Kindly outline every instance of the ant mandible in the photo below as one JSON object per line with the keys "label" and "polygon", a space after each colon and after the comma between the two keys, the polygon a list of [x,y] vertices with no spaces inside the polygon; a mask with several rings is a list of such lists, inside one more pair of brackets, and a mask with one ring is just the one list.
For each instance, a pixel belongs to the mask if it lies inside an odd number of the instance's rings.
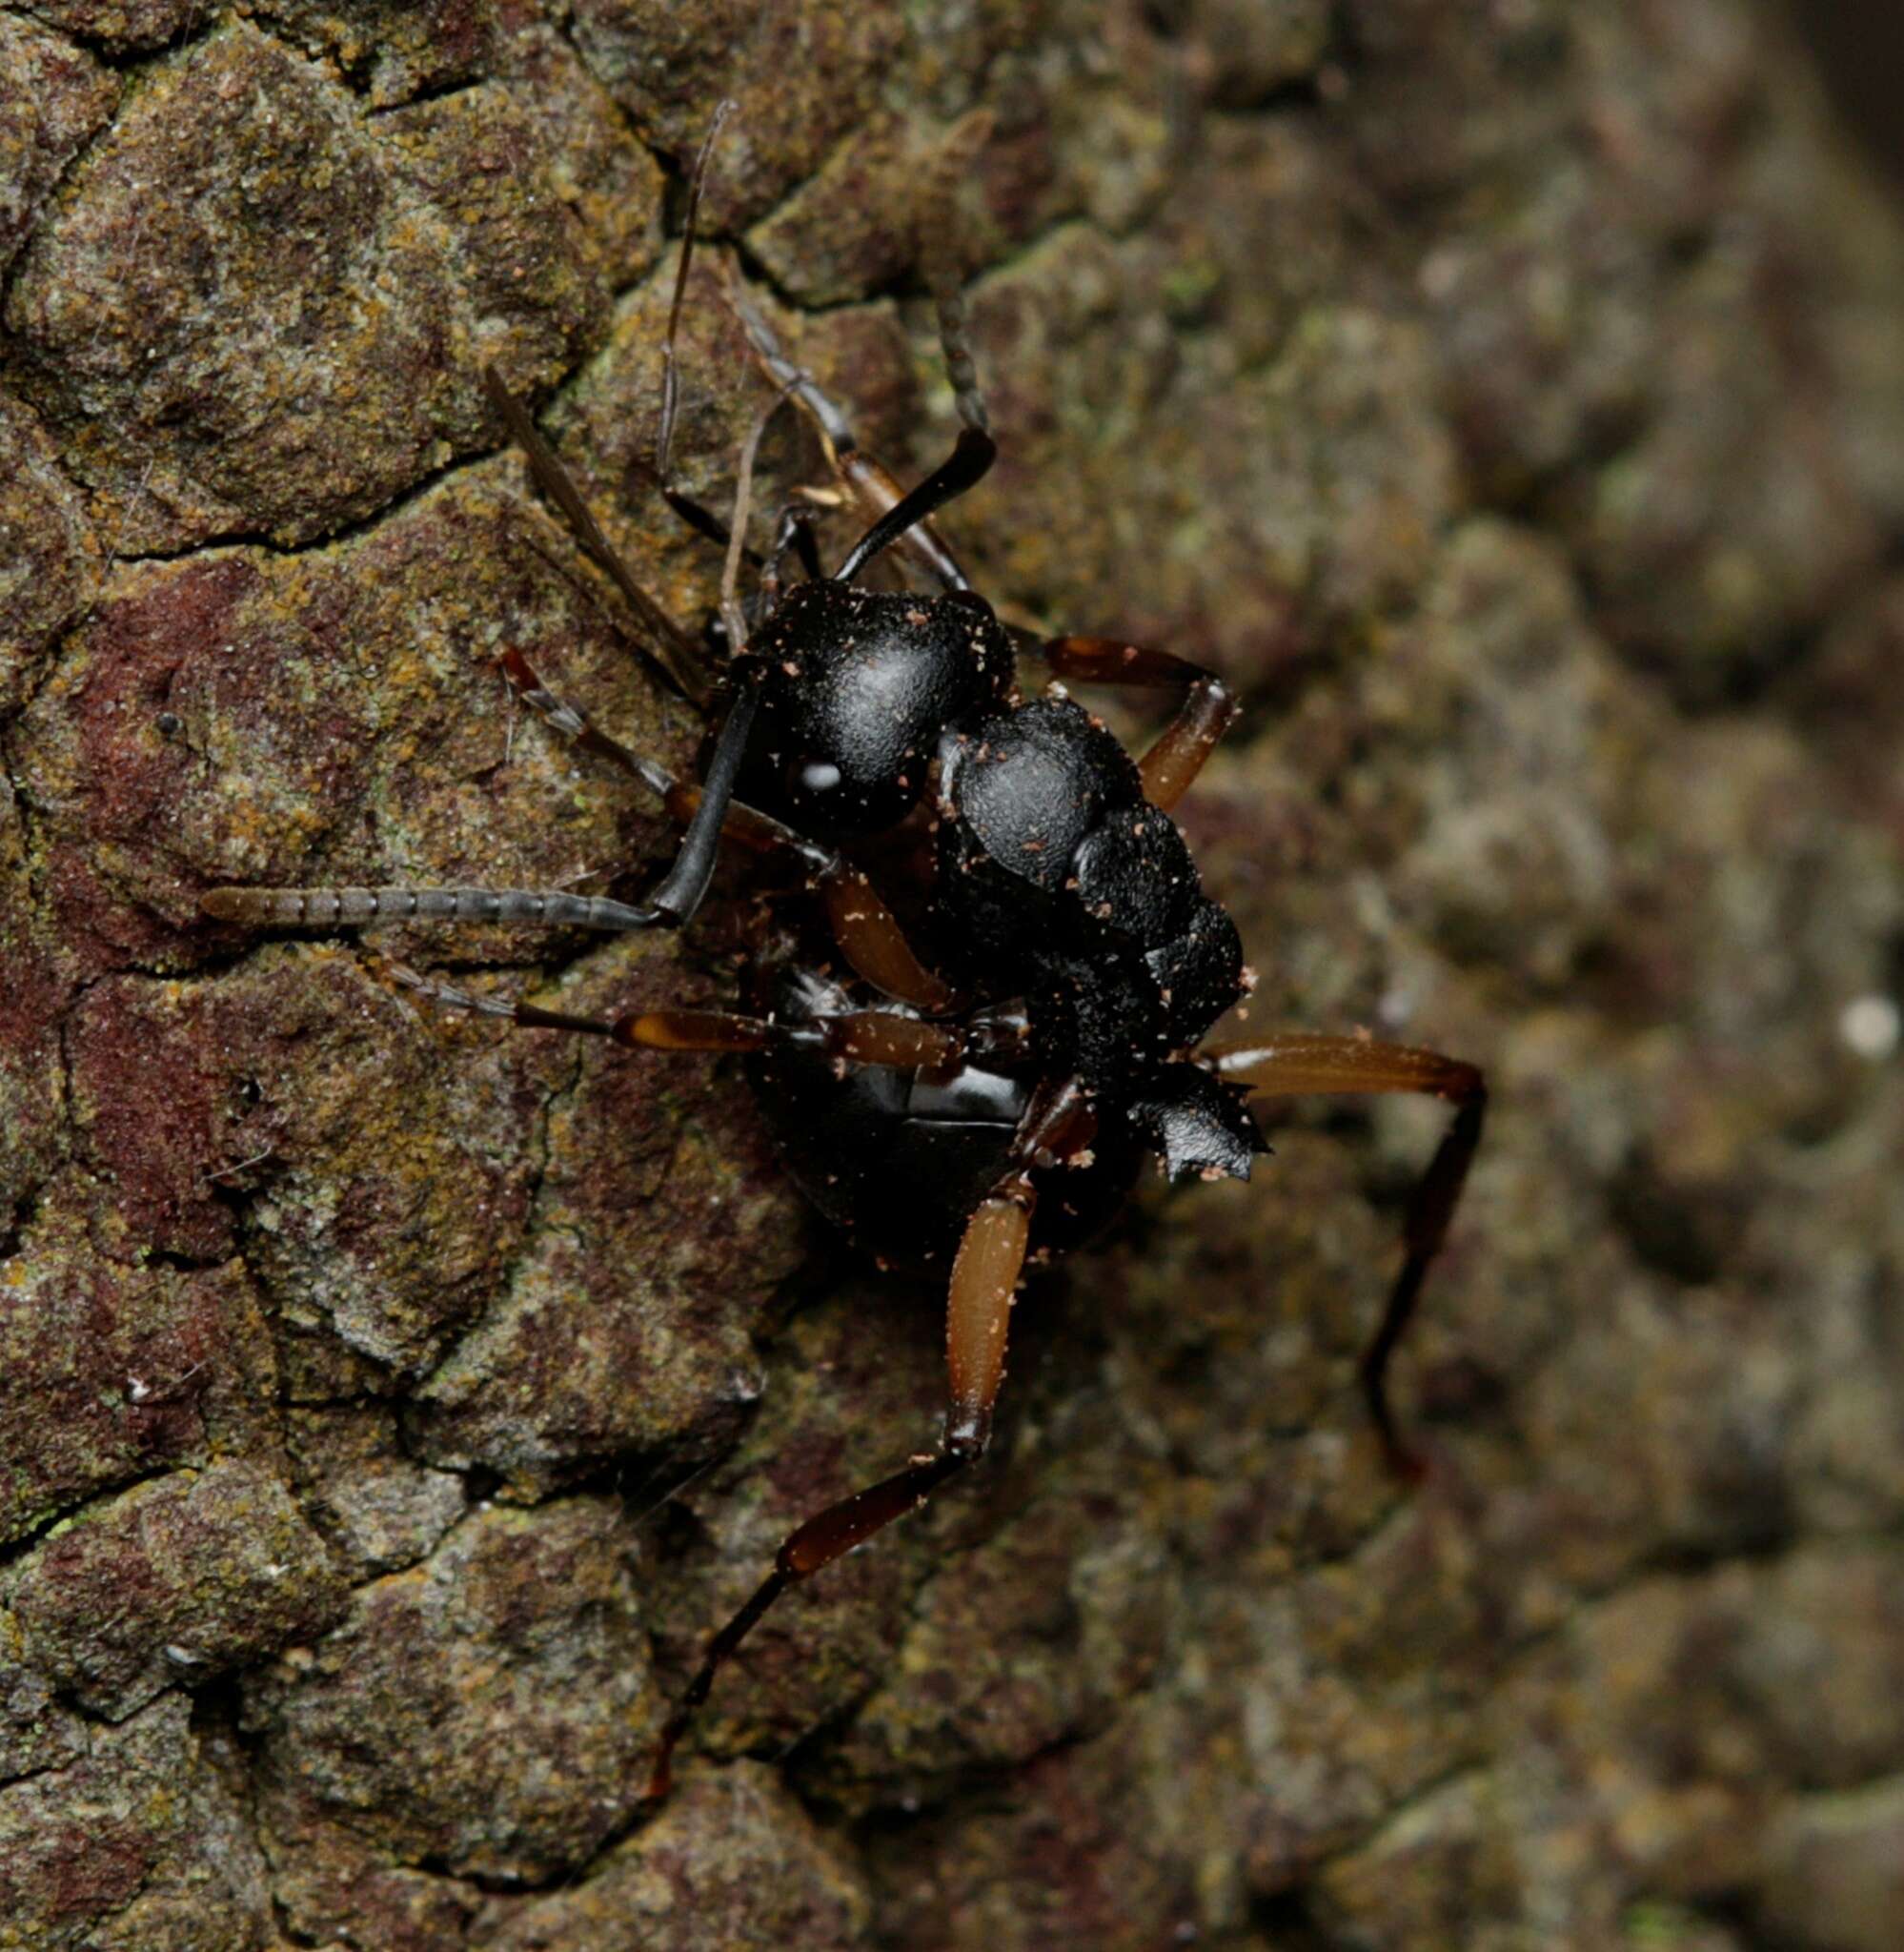
{"label": "ant mandible", "polygon": [[[722,838],[801,865],[845,972],[793,936],[765,944],[753,958],[754,1014],[662,1008],[602,1021],[490,1001],[402,969],[399,978],[434,1001],[536,1027],[602,1036],[637,1048],[745,1053],[752,1087],[795,1178],[822,1212],[882,1260],[950,1252],[946,1412],[936,1450],[814,1515],[790,1535],[757,1592],[717,1634],[662,1735],[649,1795],[667,1794],[674,1750],[724,1663],[781,1595],[910,1512],[986,1450],[1004,1369],[1008,1318],[1028,1251],[1076,1245],[1112,1216],[1150,1152],[1171,1179],[1246,1177],[1263,1144],[1247,1098],[1405,1092],[1448,1100],[1456,1114],[1408,1206],[1405,1260],[1359,1373],[1390,1468],[1419,1475],[1387,1401],[1387,1369],[1445,1234],[1481,1133],[1487,1092],[1476,1068],[1431,1051],[1352,1036],[1286,1033],[1198,1048],[1250,984],[1233,922],[1209,899],[1171,813],[1232,721],[1235,701],[1217,675],[1173,654],[1092,637],[1023,641],[976,592],[928,518],[983,478],[996,456],[952,279],[936,278],[942,341],[962,424],[951,455],[908,493],[854,443],[846,418],[737,294],[743,325],[780,394],[744,444],[730,523],[680,492],[668,471],[677,397],[675,349],[700,193],[723,108],[697,156],[666,337],[654,479],[678,516],[726,551],[719,613],[730,653],[718,728],[698,789],[620,745],[545,687],[518,651],[502,659],[515,692],[539,718],[658,793],[685,830],[673,865],[641,905],[552,891],[408,887],[212,890],[203,910],[227,923],[330,926],[413,920],[570,925],[612,931],[684,926],[705,897]],[[744,544],[754,457],[767,418],[791,396],[811,417],[841,486],[875,518],[833,575],[823,575],[800,514],[783,514],[764,559]],[[660,681],[704,709],[691,640],[626,571],[526,411],[490,372],[490,395],[538,480],[646,629]],[[1056,684],[1027,699],[1016,682],[1016,649],[1032,651],[1056,680],[1182,690],[1178,715],[1138,762]],[[918,927],[932,955],[922,958],[849,850],[899,827],[928,798],[936,830]],[[935,592],[867,590],[857,578],[889,549]],[[736,595],[743,560],[760,573],[750,606]],[[805,575],[781,589],[789,552]]]}

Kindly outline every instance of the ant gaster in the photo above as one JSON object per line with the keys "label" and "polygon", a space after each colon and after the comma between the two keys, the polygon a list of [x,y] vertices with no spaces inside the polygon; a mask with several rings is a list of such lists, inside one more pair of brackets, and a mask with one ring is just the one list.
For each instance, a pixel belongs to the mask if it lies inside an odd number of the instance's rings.
{"label": "ant gaster", "polygon": [[[1407,1210],[1405,1261],[1360,1372],[1390,1467],[1416,1474],[1387,1402],[1386,1370],[1443,1238],[1481,1132],[1486,1089],[1475,1068],[1429,1051],[1358,1037],[1287,1033],[1197,1048],[1250,985],[1233,922],[1207,895],[1171,813],[1230,722],[1235,703],[1219,677],[1168,652],[1070,636],[1024,644],[1057,680],[1181,690],[1178,715],[1138,762],[1056,684],[1033,699],[1017,689],[1015,641],[928,521],[982,478],[997,453],[972,371],[955,283],[938,279],[941,335],[962,424],[950,457],[908,493],[854,443],[845,418],[737,293],[743,324],[780,394],[745,443],[730,524],[676,488],[668,469],[676,399],[675,343],[715,121],[696,163],[666,340],[655,480],[671,508],[727,552],[719,612],[731,656],[699,787],[631,753],[546,689],[518,651],[502,663],[522,702],[560,732],[647,783],[686,827],[673,865],[641,905],[552,891],[423,888],[213,889],[204,910],[230,923],[327,926],[415,919],[573,925],[615,931],[686,925],[704,899],[722,838],[801,864],[847,974],[787,941],[756,954],[753,1014],[661,1008],[601,1021],[477,998],[405,970],[399,977],[435,1002],[649,1049],[745,1052],[752,1085],[794,1177],[826,1215],[883,1260],[950,1252],[947,1404],[936,1450],[810,1517],[786,1539],[758,1591],[716,1635],[662,1737],[650,1794],[667,1793],[673,1751],[721,1666],[780,1596],[908,1513],[985,1451],[1004,1368],[1008,1316],[1028,1251],[1074,1245],[1114,1213],[1149,1151],[1172,1179],[1246,1177],[1263,1144],[1246,1102],[1251,1095],[1424,1092],[1453,1103],[1456,1114]],[[764,559],[743,544],[754,456],[767,417],[791,395],[813,419],[841,488],[875,518],[833,575],[822,575],[799,509],[784,515]],[[660,680],[699,704],[695,646],[623,567],[527,413],[490,374],[491,396],[542,485],[641,622]],[[850,858],[856,844],[889,833],[929,799],[934,868],[910,932]],[[890,549],[931,591],[864,589],[856,579]],[[760,571],[751,609],[735,593],[743,559]],[[788,552],[800,555],[804,579],[780,587]]]}

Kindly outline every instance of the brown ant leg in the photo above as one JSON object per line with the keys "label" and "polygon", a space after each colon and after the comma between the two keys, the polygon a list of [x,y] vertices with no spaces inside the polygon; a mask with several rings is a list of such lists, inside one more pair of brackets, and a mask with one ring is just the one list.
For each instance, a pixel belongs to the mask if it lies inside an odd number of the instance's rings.
{"label": "brown ant leg", "polygon": [[959,996],[941,977],[921,963],[899,924],[864,874],[834,854],[815,874],[836,942],[857,974],[884,993],[930,1014],[948,1014],[959,1008]]}
{"label": "brown ant leg", "polygon": [[[865,874],[843,857],[754,809],[730,802],[722,834],[759,853],[787,851],[800,858],[824,906],[833,935],[845,960],[859,976],[885,994],[932,1015],[950,1015],[959,1007],[959,994],[918,958],[898,921]],[[699,802],[699,788],[674,784],[667,794],[668,810],[678,818],[691,818]]]}
{"label": "brown ant leg", "polygon": [[[864,873],[839,855],[752,808],[730,803],[723,835],[760,854],[782,850],[799,855],[821,899],[836,942],[853,971],[883,993],[935,1016],[954,1013],[960,1004],[957,992],[919,960],[899,923]],[[699,788],[677,784],[668,791],[667,807],[678,818],[690,817],[699,803]]]}
{"label": "brown ant leg", "polygon": [[600,1036],[633,1048],[671,1052],[753,1053],[779,1046],[805,1047],[850,1066],[933,1069],[1003,1053],[1023,1054],[1023,1027],[1010,1019],[988,1021],[976,1034],[882,1011],[859,1011],[820,1017],[808,1024],[786,1025],[733,1012],[682,1008],[632,1012],[618,1018],[584,1017],[503,999],[481,997],[387,959],[378,959],[393,981],[432,1003],[510,1022],[517,1027]]}
{"label": "brown ant leg", "polygon": [[632,1047],[672,1051],[759,1051],[777,1044],[810,1044],[826,1055],[853,1065],[929,1069],[958,1063],[966,1055],[966,1039],[960,1031],[888,1013],[870,1010],[817,1019],[811,1026],[784,1026],[725,1012],[694,1010],[662,1010],[621,1019],[610,1027],[609,1034]]}
{"label": "brown ant leg", "polygon": [[1414,1312],[1427,1270],[1441,1250],[1482,1133],[1487,1099],[1484,1074],[1474,1066],[1428,1050],[1353,1037],[1288,1033],[1243,1044],[1213,1047],[1203,1053],[1222,1078],[1247,1085],[1257,1093],[1279,1096],[1402,1092],[1436,1096],[1456,1106],[1455,1117],[1409,1200],[1405,1225],[1406,1256],[1378,1328],[1362,1356],[1359,1372],[1388,1466],[1399,1475],[1416,1480],[1425,1473],[1422,1461],[1398,1434],[1387,1393],[1387,1365]]}
{"label": "brown ant leg", "polygon": [[[835,939],[847,963],[858,975],[883,993],[932,1015],[950,1015],[959,1007],[959,994],[918,958],[899,923],[865,874],[840,855],[749,807],[730,802],[722,835],[760,854],[785,850],[800,858],[822,903]],[[699,788],[677,783],[668,790],[667,806],[677,819],[690,818],[699,803]]]}
{"label": "brown ant leg", "polygon": [[1235,718],[1238,707],[1233,694],[1218,675],[1170,653],[1098,638],[1065,637],[1047,640],[1038,648],[1057,677],[1081,681],[1138,687],[1185,686],[1186,692],[1177,716],[1139,762],[1147,801],[1166,812],[1179,803]]}
{"label": "brown ant leg", "polygon": [[647,1794],[653,1800],[666,1797],[671,1787],[673,1753],[721,1668],[783,1592],[861,1545],[889,1524],[918,1509],[946,1480],[982,1455],[990,1441],[994,1407],[1003,1383],[1009,1318],[1028,1243],[1035,1195],[1027,1171],[1032,1163],[1055,1163],[1088,1147],[1094,1123],[1074,1083],[1040,1088],[1020,1128],[1011,1167],[967,1222],[950,1276],[947,1314],[947,1401],[939,1449],[894,1474],[829,1506],[796,1529],[780,1546],[773,1569],[749,1599],[709,1641],[704,1657],[663,1730]]}

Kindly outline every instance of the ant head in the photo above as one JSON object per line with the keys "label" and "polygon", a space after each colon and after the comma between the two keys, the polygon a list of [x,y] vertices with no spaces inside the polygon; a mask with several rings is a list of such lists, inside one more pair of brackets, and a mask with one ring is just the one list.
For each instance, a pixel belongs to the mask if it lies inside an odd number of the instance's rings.
{"label": "ant head", "polygon": [[1013,679],[1013,653],[1009,639],[987,603],[969,590],[935,597],[866,591],[832,579],[796,584],[757,635],[752,649],[762,661],[760,724],[753,741],[754,769],[743,797],[780,812],[801,831],[827,841],[878,832],[896,824],[920,800],[944,727],[1004,700]]}

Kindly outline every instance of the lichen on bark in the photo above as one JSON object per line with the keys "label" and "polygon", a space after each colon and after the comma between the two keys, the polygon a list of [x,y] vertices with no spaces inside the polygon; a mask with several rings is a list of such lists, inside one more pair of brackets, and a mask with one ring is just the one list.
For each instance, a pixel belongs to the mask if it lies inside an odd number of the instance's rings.
{"label": "lichen on bark", "polygon": [[[1062,1947],[1888,1948],[1904,1887],[1904,1221],[1897,1023],[1904,938],[1904,228],[1842,143],[1781,15],[1743,0],[877,4],[35,0],[0,26],[0,1947],[190,1948]],[[482,365],[529,397],[640,580],[699,633],[720,568],[649,481],[685,170],[719,100],[732,96],[681,341],[679,481],[720,508],[742,439],[771,399],[735,309],[746,295],[901,473],[929,464],[955,425],[921,271],[921,225],[955,223],[1001,464],[943,522],[1015,620],[1157,641],[1221,669],[1246,706],[1181,817],[1261,976],[1248,1025],[1374,1029],[1473,1057],[1494,1085],[1488,1142],[1400,1376],[1434,1468],[1415,1492],[1385,1474],[1354,1385],[1434,1108],[1280,1118],[1255,1184],[1144,1192],[1110,1241],[1036,1280],[1020,1310],[1000,1443],[970,1479],[782,1605],[723,1678],[665,1810],[639,1800],[665,1702],[792,1523],[929,1442],[941,1389],[938,1297],[857,1269],[801,1211],[729,1068],[521,1035],[420,1008],[355,945],[214,927],[196,905],[219,882],[641,885],[670,843],[655,806],[514,708],[496,660],[511,646],[631,745],[685,769],[698,735],[491,420]],[[730,996],[752,896],[736,873],[682,940],[399,930],[378,946],[477,990],[587,1013]],[[818,466],[790,412],[761,446],[760,510]]]}

